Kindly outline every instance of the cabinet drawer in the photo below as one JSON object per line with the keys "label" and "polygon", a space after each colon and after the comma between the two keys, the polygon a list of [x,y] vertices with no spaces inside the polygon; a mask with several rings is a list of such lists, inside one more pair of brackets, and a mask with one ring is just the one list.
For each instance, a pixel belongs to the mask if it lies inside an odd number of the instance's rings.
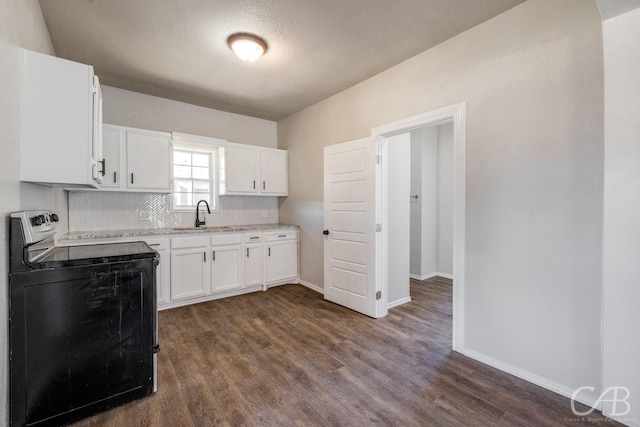
{"label": "cabinet drawer", "polygon": [[297,237],[297,231],[295,230],[288,230],[284,231],[284,230],[280,232],[268,233],[265,237],[267,242],[270,242],[284,240],[289,240],[296,239]]}
{"label": "cabinet drawer", "polygon": [[221,234],[215,234],[211,236],[210,241],[212,246],[221,245],[239,244],[242,243],[242,234],[229,234],[223,233]]}
{"label": "cabinet drawer", "polygon": [[208,247],[208,236],[196,236],[198,237],[193,237],[171,238],[171,248],[174,249],[192,248],[199,247]]}
{"label": "cabinet drawer", "polygon": [[167,239],[146,239],[144,240],[152,249],[157,250],[165,250],[167,247],[167,243],[168,243]]}
{"label": "cabinet drawer", "polygon": [[258,232],[254,233],[246,233],[244,236],[244,242],[247,243],[258,243],[263,241],[264,237],[262,233]]}

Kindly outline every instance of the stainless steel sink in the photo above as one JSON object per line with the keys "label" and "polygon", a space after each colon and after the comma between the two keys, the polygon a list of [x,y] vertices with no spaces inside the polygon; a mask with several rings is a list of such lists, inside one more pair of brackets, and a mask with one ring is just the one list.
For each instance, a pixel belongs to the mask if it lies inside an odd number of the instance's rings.
{"label": "stainless steel sink", "polygon": [[198,227],[192,226],[186,226],[182,227],[172,227],[169,229],[176,231],[233,231],[234,228],[229,226],[202,226]]}

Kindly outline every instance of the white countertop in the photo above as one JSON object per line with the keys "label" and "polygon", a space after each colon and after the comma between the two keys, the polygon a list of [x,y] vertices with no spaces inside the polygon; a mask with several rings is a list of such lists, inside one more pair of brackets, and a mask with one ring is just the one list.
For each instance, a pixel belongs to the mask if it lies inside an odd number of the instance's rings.
{"label": "white countertop", "polygon": [[193,227],[146,228],[138,229],[108,230],[99,230],[70,232],[60,236],[57,240],[61,242],[88,239],[116,238],[118,237],[141,236],[166,235],[177,234],[215,232],[233,232],[256,231],[265,231],[279,229],[300,229],[297,225],[277,224],[257,224],[226,226],[202,226],[197,228]]}

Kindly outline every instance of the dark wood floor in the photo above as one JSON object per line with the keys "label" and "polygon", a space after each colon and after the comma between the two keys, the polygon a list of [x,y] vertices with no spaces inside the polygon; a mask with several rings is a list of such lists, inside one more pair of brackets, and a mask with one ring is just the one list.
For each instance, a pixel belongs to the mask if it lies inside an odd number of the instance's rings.
{"label": "dark wood floor", "polygon": [[386,318],[374,320],[323,300],[322,296],[299,285],[287,285],[256,293],[164,311],[159,314],[161,352],[159,356],[158,391],[155,395],[79,422],[76,426],[302,426],[357,426],[382,425],[426,426],[435,425],[458,426],[522,426],[584,425],[574,419],[568,399],[474,361],[451,351],[451,282],[445,279],[434,279],[422,282],[411,281],[412,302],[391,310]]}

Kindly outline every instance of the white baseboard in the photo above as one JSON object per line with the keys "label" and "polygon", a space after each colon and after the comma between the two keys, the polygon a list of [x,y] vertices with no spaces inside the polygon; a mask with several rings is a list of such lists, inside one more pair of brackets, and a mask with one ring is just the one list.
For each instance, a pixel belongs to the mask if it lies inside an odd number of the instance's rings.
{"label": "white baseboard", "polygon": [[440,277],[453,280],[453,276],[454,275],[445,273],[435,272],[436,273],[432,273],[425,275],[421,276],[413,274],[408,275],[412,279],[421,281],[429,279],[437,276]]}
{"label": "white baseboard", "polygon": [[[541,387],[571,399],[575,390],[570,387],[553,381],[496,359],[473,350],[465,350],[463,354],[468,357],[507,373]],[[577,396],[575,400],[578,402],[591,407],[596,404],[596,396],[587,398],[584,396]],[[597,405],[595,409],[602,410],[601,405]]]}
{"label": "white baseboard", "polygon": [[411,297],[407,297],[393,302],[389,302],[387,306],[388,310],[389,309],[411,302]]}
{"label": "white baseboard", "polygon": [[324,294],[324,289],[318,286],[305,281],[300,279],[298,282],[300,284],[312,290],[321,294]]}

